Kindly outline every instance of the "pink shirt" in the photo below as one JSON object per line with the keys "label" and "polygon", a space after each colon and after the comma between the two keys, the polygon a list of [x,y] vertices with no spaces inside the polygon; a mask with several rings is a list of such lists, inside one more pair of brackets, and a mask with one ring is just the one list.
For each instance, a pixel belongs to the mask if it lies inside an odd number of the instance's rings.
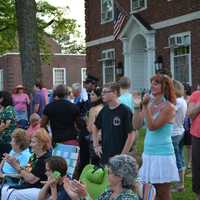
{"label": "pink shirt", "polygon": [[[191,129],[190,131],[193,136],[198,137],[200,138],[200,112],[192,121]],[[198,104],[196,103],[200,104],[200,91],[197,91],[193,92],[189,99],[189,103]]]}
{"label": "pink shirt", "polygon": [[27,135],[31,138],[34,133],[39,129],[40,129],[40,123],[38,124],[37,125],[33,127],[30,125],[26,132],[27,132]]}
{"label": "pink shirt", "polygon": [[27,94],[23,93],[21,94],[13,94],[12,97],[13,101],[16,111],[26,111],[27,109],[27,105],[29,102],[29,98]]}

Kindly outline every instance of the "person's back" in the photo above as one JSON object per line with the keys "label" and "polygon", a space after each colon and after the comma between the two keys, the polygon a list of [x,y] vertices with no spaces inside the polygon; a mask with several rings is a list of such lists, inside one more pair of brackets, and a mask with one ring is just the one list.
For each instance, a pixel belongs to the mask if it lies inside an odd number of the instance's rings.
{"label": "person's back", "polygon": [[79,110],[77,106],[70,102],[64,99],[58,99],[60,100],[55,100],[55,101],[51,103],[46,106],[44,111],[44,115],[48,116],[48,120],[49,119],[52,132],[53,142],[64,142],[68,140],[72,140],[76,139],[77,133],[76,129],[75,128],[75,122],[79,116]]}
{"label": "person's back", "polygon": [[35,105],[39,105],[37,113],[37,115],[38,113],[41,117],[45,106],[45,98],[43,92],[40,90],[36,91],[35,92],[32,99],[32,113],[36,112],[34,111]]}
{"label": "person's back", "polygon": [[127,91],[128,92],[123,93],[119,98],[120,103],[121,103],[129,107],[131,110],[132,112],[134,109],[134,104],[133,97],[131,93]]}
{"label": "person's back", "polygon": [[127,77],[121,77],[119,81],[120,89],[120,95],[119,99],[120,103],[121,103],[129,107],[133,113],[134,107],[134,103],[133,96],[129,91],[131,83],[129,78]]}

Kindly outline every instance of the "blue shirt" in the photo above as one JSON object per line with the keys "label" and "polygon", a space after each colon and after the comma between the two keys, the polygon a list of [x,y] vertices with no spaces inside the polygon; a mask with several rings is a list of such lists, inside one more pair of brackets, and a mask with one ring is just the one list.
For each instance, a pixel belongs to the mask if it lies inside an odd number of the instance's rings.
{"label": "blue shirt", "polygon": [[[31,155],[31,154],[28,148],[19,153],[18,154],[13,150],[10,151],[9,155],[16,158],[19,161],[20,165],[20,166],[25,167],[28,163],[29,159]],[[14,168],[7,162],[5,162],[3,166],[2,171],[4,173],[17,173],[15,169],[16,168]]]}
{"label": "blue shirt", "polygon": [[37,113],[38,114],[41,116],[42,116],[44,108],[45,108],[45,97],[42,91],[40,90],[38,91],[37,91],[33,94],[31,104],[31,113],[34,113],[34,108],[36,104],[39,104],[39,109]]}
{"label": "blue shirt", "polygon": [[171,123],[166,123],[160,128],[153,131],[152,131],[147,128],[144,145],[144,154],[149,155],[173,155],[174,153],[174,149],[172,144],[171,135],[173,127],[173,124]]}
{"label": "blue shirt", "polygon": [[132,94],[128,92],[126,92],[120,96],[119,99],[120,103],[121,103],[129,107],[133,113],[134,107],[134,103]]}

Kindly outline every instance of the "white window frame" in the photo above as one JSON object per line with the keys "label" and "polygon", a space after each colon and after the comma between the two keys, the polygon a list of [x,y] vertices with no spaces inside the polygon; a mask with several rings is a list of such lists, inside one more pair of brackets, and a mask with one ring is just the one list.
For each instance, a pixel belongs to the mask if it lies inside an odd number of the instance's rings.
{"label": "white window frame", "polygon": [[[190,39],[189,40],[190,43],[186,45],[190,47],[189,48],[188,60],[189,64],[188,68],[189,66],[188,72],[189,70],[189,80],[188,84],[192,85],[192,70],[191,55],[191,32],[181,32],[183,33],[178,33],[170,36],[168,39],[169,42],[170,38],[176,37],[179,36],[184,36],[188,35]],[[171,67],[172,77],[175,78],[174,69],[174,56],[175,58],[174,52],[174,48],[178,47],[178,45],[172,46],[169,45],[170,49],[170,59]],[[179,45],[180,47],[184,45]]]}
{"label": "white window frame", "polygon": [[[115,61],[115,49],[113,48],[111,49],[107,49],[102,51],[101,54],[105,53],[106,54],[110,53],[108,52],[113,52],[114,54],[113,58],[108,58],[110,57],[103,58],[100,60],[102,63],[103,79],[103,84],[107,83],[106,80],[106,78],[105,69],[112,68],[113,68],[113,81],[114,83],[116,79],[116,75],[114,74],[116,74],[115,70],[116,72]],[[114,62],[112,66],[106,66],[105,63],[106,60],[113,60]]]}
{"label": "white window frame", "polygon": [[87,68],[81,68],[81,83],[83,88],[83,82],[86,80],[87,76]]}
{"label": "white window frame", "polygon": [[4,80],[3,73],[4,75],[3,70],[4,69],[0,69],[0,91],[4,89]]}
{"label": "white window frame", "polygon": [[[131,5],[130,8],[130,13],[133,14],[131,13],[136,13],[144,10],[147,9],[147,0],[144,0],[144,6],[140,8],[133,9],[133,4],[132,0],[129,1],[131,1],[130,4]],[[139,1],[141,0],[137,0]]]}
{"label": "white window frame", "polygon": [[102,15],[103,17],[103,5],[102,7],[103,3],[104,0],[101,0],[101,24],[103,24],[113,21],[114,17],[114,2],[115,1],[111,0],[112,2],[112,15],[111,19],[107,20],[103,19]]}
{"label": "white window frame", "polygon": [[56,71],[56,70],[60,70],[64,71],[64,78],[63,82],[65,82],[62,84],[66,84],[66,68],[53,68],[53,86],[59,85],[57,84],[56,83],[55,77],[56,73],[55,75]]}

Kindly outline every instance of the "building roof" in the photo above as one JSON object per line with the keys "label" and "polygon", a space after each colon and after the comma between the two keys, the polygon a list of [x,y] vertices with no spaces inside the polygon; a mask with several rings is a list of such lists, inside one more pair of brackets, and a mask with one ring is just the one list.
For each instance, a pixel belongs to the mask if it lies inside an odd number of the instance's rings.
{"label": "building roof", "polygon": [[153,29],[150,25],[150,24],[145,21],[144,18],[142,18],[140,14],[136,13],[133,14],[133,15],[144,27],[148,30],[153,30]]}

